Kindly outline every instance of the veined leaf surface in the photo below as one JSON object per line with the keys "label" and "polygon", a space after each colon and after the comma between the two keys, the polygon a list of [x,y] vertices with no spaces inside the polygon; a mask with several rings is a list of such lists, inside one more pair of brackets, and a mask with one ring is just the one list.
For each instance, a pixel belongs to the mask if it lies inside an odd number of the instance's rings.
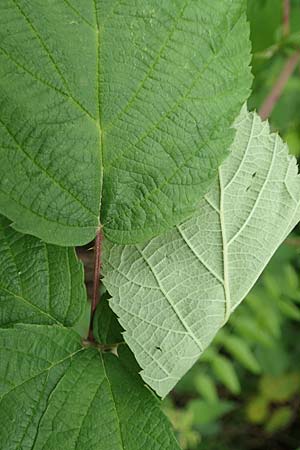
{"label": "veined leaf surface", "polygon": [[98,348],[82,348],[80,337],[74,332],[63,327],[31,325],[17,325],[13,329],[0,329],[0,450],[26,449],[39,450],[75,450],[139,450],[143,448],[154,450],[180,450],[167,420],[160,409],[158,400],[143,384],[139,376],[127,367],[127,363],[123,361],[127,356],[121,348],[119,358],[111,354],[102,354]]}
{"label": "veined leaf surface", "polygon": [[110,240],[121,243],[134,243],[148,239],[182,221],[193,213],[200,198],[207,190],[234,137],[234,130],[230,127],[249,93],[251,79],[249,67],[250,55],[249,29],[245,15],[245,0],[120,0],[0,0],[0,211],[13,221],[16,230],[38,236],[48,242],[63,245],[80,245],[93,239],[99,224],[103,225],[105,234]]}
{"label": "veined leaf surface", "polygon": [[10,326],[15,323],[60,324],[71,326],[75,324],[81,316],[86,300],[86,293],[83,281],[83,270],[82,265],[77,259],[73,248],[65,248],[46,244],[33,236],[23,235],[13,229],[10,222],[0,215],[0,326]]}
{"label": "veined leaf surface", "polygon": [[200,203],[196,215],[165,235],[153,239],[141,245],[131,246],[115,245],[106,240],[105,249],[104,282],[112,297],[109,304],[118,316],[120,323],[125,330],[124,337],[142,368],[141,377],[160,395],[164,397],[199,357],[219,329],[227,320],[229,316],[250,290],[276,249],[300,219],[300,180],[295,159],[288,155],[287,147],[276,134],[270,134],[268,123],[262,123],[258,115],[243,110],[235,125],[237,132],[230,156],[220,168],[218,179],[210,191]]}

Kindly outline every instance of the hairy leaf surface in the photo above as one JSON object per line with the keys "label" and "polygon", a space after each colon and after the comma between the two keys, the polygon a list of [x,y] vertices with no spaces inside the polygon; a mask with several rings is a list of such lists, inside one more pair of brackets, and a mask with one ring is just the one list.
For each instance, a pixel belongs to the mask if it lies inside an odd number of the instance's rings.
{"label": "hairy leaf surface", "polygon": [[200,198],[207,190],[234,137],[234,130],[230,127],[249,93],[251,78],[249,69],[250,53],[249,29],[245,16],[245,0],[132,0],[64,0],[0,0],[0,211],[12,220],[17,230],[37,236],[48,242],[63,245],[80,245],[93,239],[100,222],[104,227],[106,236],[118,243],[135,243],[152,237],[185,219],[193,213]]}
{"label": "hairy leaf surface", "polygon": [[220,328],[227,320],[230,314],[248,293],[276,249],[300,219],[300,180],[295,159],[288,155],[287,148],[278,136],[270,133],[268,123],[263,123],[255,113],[249,113],[244,109],[235,125],[237,132],[231,154],[219,170],[218,180],[199,205],[197,214],[167,234],[153,239],[142,245],[132,246],[114,245],[106,241],[105,251],[104,282],[111,295],[110,305],[119,317],[120,322],[125,331],[124,336],[142,368],[142,377],[160,396],[165,396],[176,383],[198,358]]}
{"label": "hairy leaf surface", "polygon": [[71,330],[55,326],[18,325],[13,328],[0,330],[0,450],[28,449],[37,450],[141,450],[175,450],[179,448],[171,431],[169,423],[160,410],[158,401],[150,391],[144,386],[139,376],[127,368],[123,361],[126,356],[121,349],[119,358],[111,354],[102,354],[100,350],[95,348],[83,348],[79,336]]}
{"label": "hairy leaf surface", "polygon": [[75,324],[82,314],[86,299],[86,293],[83,281],[83,271],[81,263],[77,260],[74,249],[54,246],[46,244],[38,239],[31,236],[21,234],[12,229],[11,224],[7,219],[0,216],[0,326],[8,326],[15,323],[60,324],[71,326]]}

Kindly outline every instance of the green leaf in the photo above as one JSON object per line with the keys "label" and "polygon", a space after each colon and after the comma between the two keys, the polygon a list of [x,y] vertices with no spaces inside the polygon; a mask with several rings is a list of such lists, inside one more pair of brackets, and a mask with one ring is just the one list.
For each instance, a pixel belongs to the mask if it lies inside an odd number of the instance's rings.
{"label": "green leaf", "polygon": [[287,371],[290,367],[291,362],[291,358],[286,346],[281,338],[280,340],[274,340],[273,345],[268,347],[258,346],[256,352],[256,356],[258,360],[263,374],[269,374],[273,376],[278,376],[282,374]]}
{"label": "green leaf", "polygon": [[300,373],[287,373],[277,377],[270,375],[266,375],[261,379],[260,384],[260,390],[264,397],[273,402],[284,402],[288,401],[300,391]]}
{"label": "green leaf", "polygon": [[282,407],[275,410],[265,426],[265,430],[269,433],[272,434],[288,426],[288,425],[291,421],[293,418],[293,411],[291,407],[287,406]]}
{"label": "green leaf", "polygon": [[84,310],[82,315],[80,319],[76,322],[72,329],[82,337],[85,338],[88,336],[89,332],[90,321],[91,309],[91,304],[89,299],[85,304]]}
{"label": "green leaf", "polygon": [[218,401],[218,396],[216,387],[214,382],[210,376],[204,373],[198,373],[194,381],[196,389],[202,396],[206,401],[213,403],[217,403]]}
{"label": "green leaf", "polygon": [[250,346],[241,338],[237,336],[231,335],[232,336],[227,336],[224,340],[223,344],[225,349],[243,366],[247,369],[255,374],[260,373],[261,369],[256,359],[251,350]]}
{"label": "green leaf", "polygon": [[240,384],[232,362],[228,359],[220,355],[213,359],[212,364],[212,368],[215,374],[219,381],[223,383],[231,393],[236,394],[240,393]]}
{"label": "green leaf", "polygon": [[115,0],[65,1],[41,0],[0,0],[0,145],[1,157],[0,180],[0,211],[13,221],[15,229],[37,236],[48,242],[63,245],[78,245],[92,241],[100,222],[107,237],[116,242],[125,243],[142,241],[162,232],[191,215],[196,209],[199,199],[208,189],[234,137],[233,122],[248,95],[251,83],[249,26],[246,20],[245,0],[216,0],[212,1],[184,0],[145,0],[130,2]]}
{"label": "green leaf", "polygon": [[296,321],[300,321],[300,308],[290,301],[286,299],[285,300],[281,300],[278,304],[279,307],[282,313],[287,317],[291,319]]}
{"label": "green leaf", "polygon": [[201,400],[192,400],[188,405],[188,412],[192,413],[193,419],[193,423],[199,426],[207,425],[216,421],[224,415],[232,410],[234,406],[233,402],[218,401],[214,403]]}
{"label": "green leaf", "polygon": [[278,310],[277,304],[278,298],[270,296],[268,291],[262,284],[259,286],[248,295],[246,300],[248,308],[247,309],[250,313],[255,326],[252,328],[259,328],[270,335],[276,339],[279,339],[281,334],[281,323],[282,319],[281,315]]}
{"label": "green leaf", "polygon": [[96,348],[83,348],[79,336],[71,330],[55,326],[19,325],[11,329],[0,330],[1,365],[0,370],[0,442],[5,445],[5,450],[11,450],[17,448],[37,450],[72,450],[76,448],[82,450],[138,450],[142,448],[154,450],[173,450],[180,449],[173,436],[168,422],[160,410],[159,403],[155,396],[143,385],[139,376],[128,371],[124,365],[122,352],[119,358],[111,354],[103,354]]}
{"label": "green leaf", "polygon": [[257,424],[261,424],[265,422],[268,417],[269,413],[269,403],[267,399],[265,397],[261,396],[257,396],[253,398],[252,398],[247,405],[246,409],[246,413],[248,420],[252,423]]}
{"label": "green leaf", "polygon": [[296,271],[293,266],[289,264],[290,265],[285,265],[283,268],[283,272],[288,290],[289,292],[294,293],[292,292],[297,292],[299,288],[299,277]]}
{"label": "green leaf", "polygon": [[86,301],[86,293],[83,281],[83,269],[75,254],[74,249],[70,248],[56,247],[52,245],[48,245],[31,236],[21,234],[12,229],[10,222],[1,216],[0,218],[0,326],[9,326],[15,323],[60,324],[71,326],[75,324],[82,315]]}
{"label": "green leaf", "polygon": [[243,337],[251,342],[256,342],[267,348],[271,347],[274,343],[274,337],[267,332],[262,327],[258,322],[253,320],[253,317],[247,317],[243,310],[243,314],[234,314],[230,321],[235,331]]}
{"label": "green leaf", "polygon": [[96,310],[93,323],[93,333],[95,338],[99,343],[106,344],[117,344],[123,342],[124,340],[121,333],[123,331],[115,315],[109,306],[108,297],[107,292],[101,296],[100,302]]}
{"label": "green leaf", "polygon": [[267,123],[262,123],[258,116],[243,110],[235,125],[237,133],[231,154],[220,169],[219,178],[211,190],[200,203],[197,214],[170,232],[140,245],[132,246],[119,246],[106,241],[104,249],[104,284],[112,296],[110,305],[117,315],[125,331],[124,336],[142,369],[142,377],[161,396],[166,395],[187,370],[194,364],[222,325],[247,294],[279,245],[300,219],[300,182],[295,159],[288,155],[287,148],[277,135],[271,134]]}
{"label": "green leaf", "polygon": [[[280,295],[274,297],[270,296],[269,292],[263,286],[259,286],[254,290],[247,297],[246,301],[248,308],[249,306],[251,316],[254,323],[254,329],[258,326],[265,332],[269,333],[272,337],[276,338],[280,338],[281,332],[281,316],[278,311],[276,304],[277,297]],[[271,278],[274,280],[274,285],[276,285],[276,277]]]}
{"label": "green leaf", "polygon": [[263,277],[264,285],[267,291],[267,292],[274,302],[275,299],[281,298],[280,297],[282,293],[282,284],[277,277],[272,274],[267,272]]}

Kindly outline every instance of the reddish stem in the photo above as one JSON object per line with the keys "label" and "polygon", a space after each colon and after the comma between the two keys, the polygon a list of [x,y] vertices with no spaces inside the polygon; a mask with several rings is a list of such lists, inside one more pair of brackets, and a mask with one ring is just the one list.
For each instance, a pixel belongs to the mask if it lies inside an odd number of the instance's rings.
{"label": "reddish stem", "polygon": [[95,311],[99,302],[100,302],[100,297],[99,293],[100,289],[100,276],[101,266],[102,260],[101,262],[102,239],[103,235],[102,234],[102,229],[99,229],[96,236],[94,250],[95,257],[94,258],[94,268],[93,291],[93,295],[91,305],[91,312],[90,319],[89,334],[88,338],[90,342],[94,342],[93,327],[93,322]]}
{"label": "reddish stem", "polygon": [[277,102],[281,96],[286,85],[289,79],[293,73],[300,59],[300,53],[298,50],[288,59],[277,81],[274,86],[269,95],[264,102],[259,111],[259,114],[263,120],[267,119],[271,114]]}
{"label": "reddish stem", "polygon": [[300,238],[294,237],[289,237],[291,238],[287,238],[284,242],[286,245],[298,247],[300,248]]}

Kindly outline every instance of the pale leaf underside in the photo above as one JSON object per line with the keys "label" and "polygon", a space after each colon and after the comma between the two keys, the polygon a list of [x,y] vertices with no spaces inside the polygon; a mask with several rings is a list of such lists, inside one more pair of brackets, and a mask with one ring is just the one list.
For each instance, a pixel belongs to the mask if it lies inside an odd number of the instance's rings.
{"label": "pale leaf underside", "polygon": [[131,246],[119,246],[106,241],[104,260],[104,282],[112,297],[110,304],[125,331],[124,336],[142,369],[141,376],[159,395],[165,396],[183,375],[196,361],[234,309],[248,293],[276,249],[300,219],[300,182],[295,159],[288,155],[288,149],[277,135],[270,133],[268,123],[262,123],[258,116],[244,109],[235,124],[237,132],[230,156],[220,168],[218,180],[200,204],[196,215],[165,235],[153,239],[141,245]]}

